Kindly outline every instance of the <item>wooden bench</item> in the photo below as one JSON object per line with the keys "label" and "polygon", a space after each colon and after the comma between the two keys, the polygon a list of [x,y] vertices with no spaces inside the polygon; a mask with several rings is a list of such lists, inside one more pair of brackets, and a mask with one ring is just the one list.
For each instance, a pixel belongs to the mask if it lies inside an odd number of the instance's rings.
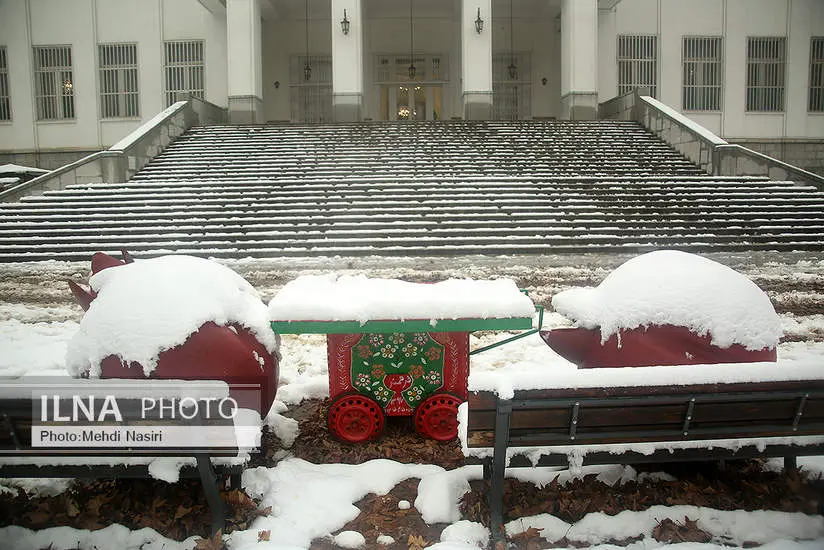
{"label": "wooden bench", "polygon": [[[181,478],[199,478],[210,510],[212,533],[223,529],[226,517],[226,507],[220,495],[220,483],[228,477],[232,487],[240,487],[240,478],[245,462],[240,458],[236,440],[230,445],[223,443],[214,447],[203,446],[180,448],[145,447],[138,445],[97,443],[90,445],[86,443],[58,448],[48,448],[32,445],[33,434],[44,425],[39,411],[42,403],[39,397],[33,396],[27,398],[0,396],[0,478],[82,478],[89,479],[112,478],[153,478],[148,467],[153,459],[164,457],[185,457],[194,459],[194,463],[182,466],[179,473]],[[120,421],[106,421],[94,424],[95,430],[134,428],[155,430],[181,426],[180,418],[161,418],[154,414],[149,420],[141,411],[142,403],[136,398],[118,398],[118,409],[122,416]],[[185,429],[206,430],[215,428],[235,431],[233,420],[222,418],[204,418],[200,415],[196,419],[197,427]],[[62,428],[75,426],[70,422],[59,423],[51,421],[45,424]],[[157,381],[152,381],[143,386],[150,389]]]}
{"label": "wooden bench", "polygon": [[[824,454],[824,438],[805,438],[801,436],[824,436],[824,379],[785,382],[718,383],[681,386],[616,387],[585,387],[566,389],[515,391],[512,399],[501,399],[493,392],[469,392],[466,438],[467,448],[493,448],[492,457],[469,459],[470,463],[482,462],[494,540],[504,540],[503,513],[503,488],[505,467],[558,466],[573,465],[651,463],[674,461],[745,459],[759,457],[785,457],[785,467],[794,468],[796,456]],[[507,466],[507,449],[513,447],[544,447],[537,465],[517,453]],[[607,445],[635,445],[630,449],[612,453]],[[718,440],[745,440],[736,445],[728,445]],[[634,444],[652,444],[645,447]]]}

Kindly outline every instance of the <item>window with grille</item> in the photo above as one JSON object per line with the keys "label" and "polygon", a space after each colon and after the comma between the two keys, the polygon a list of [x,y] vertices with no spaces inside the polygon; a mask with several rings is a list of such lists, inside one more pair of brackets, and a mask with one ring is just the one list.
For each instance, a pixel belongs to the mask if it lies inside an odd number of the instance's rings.
{"label": "window with grille", "polygon": [[809,112],[824,112],[824,37],[811,37],[810,60],[809,95],[808,108]]}
{"label": "window with grille", "polygon": [[[446,82],[448,78],[448,68],[447,57],[443,55],[416,54],[412,58],[409,54],[393,55],[376,55],[375,60],[375,83],[395,84],[409,81]],[[416,70],[414,79],[409,79],[409,66],[413,63]]]}
{"label": "window with grille", "polygon": [[5,46],[0,46],[0,121],[6,121],[11,120],[10,94],[9,83],[7,50]]}
{"label": "window with grille", "polygon": [[73,119],[75,115],[72,67],[72,51],[71,46],[35,46],[34,51],[34,59],[36,110],[37,120]]}
{"label": "window with grille", "polygon": [[98,56],[100,87],[101,118],[132,117],[139,117],[139,102],[137,56],[137,44],[103,44],[98,46]]}
{"label": "window with grille", "polygon": [[203,99],[204,95],[204,41],[199,40],[191,41],[165,41],[164,46],[164,63],[166,103],[168,107],[177,101],[184,100],[190,95]]}
{"label": "window with grille", "polygon": [[[332,89],[332,56],[293,56],[290,61],[290,87],[291,121],[296,122],[333,122]],[[305,69],[307,62],[311,70],[310,79],[306,79]]]}
{"label": "window with grille", "polygon": [[682,47],[682,71],[683,75],[682,96],[682,105],[684,110],[701,111],[714,111],[721,110],[722,88],[722,37],[684,37]]}
{"label": "window with grille", "polygon": [[747,37],[747,73],[746,106],[747,111],[775,112],[784,110],[785,90],[786,39],[782,37]]}
{"label": "window with grille", "polygon": [[618,94],[623,95],[631,92],[637,88],[649,88],[651,97],[657,97],[658,70],[657,59],[657,35],[619,35],[617,47]]}
{"label": "window with grille", "polygon": [[493,120],[517,120],[531,117],[531,59],[528,53],[502,53],[493,55]]}

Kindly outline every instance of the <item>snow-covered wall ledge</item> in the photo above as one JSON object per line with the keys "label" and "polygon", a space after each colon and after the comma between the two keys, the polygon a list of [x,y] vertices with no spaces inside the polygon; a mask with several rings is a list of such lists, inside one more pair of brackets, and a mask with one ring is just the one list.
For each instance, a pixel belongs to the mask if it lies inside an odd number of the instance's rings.
{"label": "snow-covered wall ledge", "polygon": [[20,184],[0,193],[0,202],[15,202],[26,196],[40,195],[47,191],[61,190],[70,185],[94,183],[119,183],[127,181],[178,137],[194,125],[225,124],[227,118],[226,109],[191,96],[187,101],[180,101],[162,111],[105,151],[99,151],[29,181]]}
{"label": "snow-covered wall ledge", "polygon": [[777,181],[791,181],[812,185],[824,191],[824,177],[739,145],[731,144],[675,109],[648,95],[649,89],[640,88],[599,104],[599,117],[605,119],[634,121],[640,123],[710,174],[722,176],[764,176]]}
{"label": "snow-covered wall ledge", "polygon": [[112,146],[109,150],[124,152],[126,164],[120,167],[120,172],[112,175],[114,179],[105,181],[109,183],[127,181],[153,158],[159,154],[172,142],[190,128],[197,125],[225,124],[227,119],[227,110],[190,95],[186,101],[179,101],[162,111]]}

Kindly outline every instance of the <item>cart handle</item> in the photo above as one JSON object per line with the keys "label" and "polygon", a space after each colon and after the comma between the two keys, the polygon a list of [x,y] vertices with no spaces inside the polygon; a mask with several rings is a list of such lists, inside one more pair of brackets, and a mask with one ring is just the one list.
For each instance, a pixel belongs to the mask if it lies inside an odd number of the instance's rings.
{"label": "cart handle", "polygon": [[539,332],[542,327],[544,307],[540,305],[536,305],[536,311],[538,311],[538,321],[537,328],[532,329],[527,331],[477,349],[470,351],[469,356],[474,355],[498,347],[516,340],[518,340]]}

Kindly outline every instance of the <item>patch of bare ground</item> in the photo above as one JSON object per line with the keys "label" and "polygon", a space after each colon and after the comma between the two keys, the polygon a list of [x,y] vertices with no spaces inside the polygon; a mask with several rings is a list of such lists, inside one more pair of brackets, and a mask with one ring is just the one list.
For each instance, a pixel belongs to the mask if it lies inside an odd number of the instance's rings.
{"label": "patch of bare ground", "polygon": [[786,313],[790,313],[796,316],[804,316],[824,314],[824,294],[788,293],[770,297],[775,309],[779,314]]}
{"label": "patch of bare ground", "polygon": [[[347,524],[337,532],[356,531],[364,536],[368,548],[384,548],[388,550],[408,550],[416,547],[422,549],[440,540],[440,534],[448,524],[426,524],[413,504],[417,495],[418,479],[413,478],[401,482],[385,495],[370,494],[355,504],[360,510],[359,516]],[[341,548],[330,538],[315,539],[310,547],[311,550],[335,550]],[[390,536],[394,542],[382,545],[377,542],[379,536]],[[405,501],[409,506],[400,506]]]}
{"label": "patch of bare ground", "polygon": [[285,415],[297,419],[300,425],[300,434],[291,449],[293,455],[314,463],[335,463],[358,464],[374,459],[388,459],[404,463],[414,463],[437,464],[449,470],[464,465],[464,458],[457,440],[445,443],[439,443],[433,440],[421,438],[414,430],[411,417],[388,417],[383,435],[375,441],[356,445],[340,442],[330,436],[326,423],[329,399],[322,400],[308,400],[289,410]]}
{"label": "patch of bare ground", "polygon": [[[210,512],[198,480],[184,479],[172,484],[157,480],[139,479],[79,481],[68,491],[53,497],[30,497],[21,490],[14,496],[5,495],[0,501],[0,526],[15,525],[33,529],[67,526],[79,529],[97,530],[112,524],[121,524],[132,530],[148,527],[171,539],[182,540],[192,536],[208,537],[211,529]],[[265,512],[242,491],[225,489],[220,493],[227,504],[226,532],[247,528],[252,520]]]}

